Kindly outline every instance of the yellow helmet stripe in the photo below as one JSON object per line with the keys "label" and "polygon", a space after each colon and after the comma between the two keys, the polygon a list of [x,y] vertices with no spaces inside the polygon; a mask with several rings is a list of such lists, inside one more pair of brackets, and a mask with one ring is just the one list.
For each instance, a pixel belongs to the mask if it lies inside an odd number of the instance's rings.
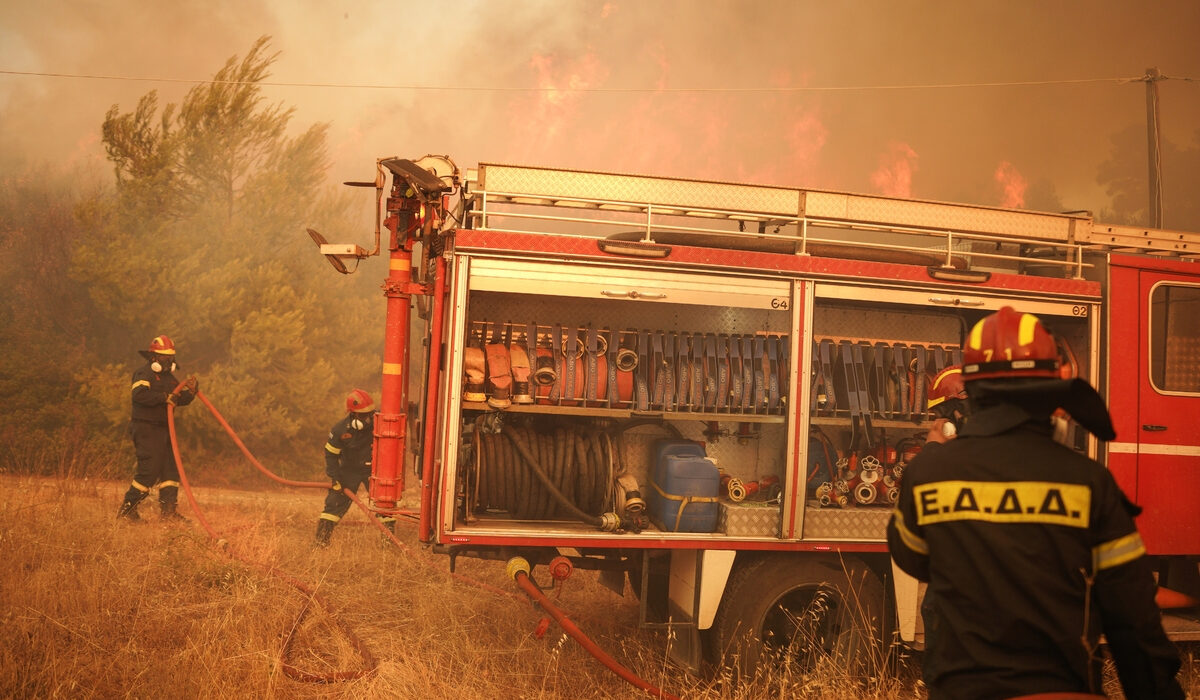
{"label": "yellow helmet stripe", "polygon": [[1036,328],[1039,323],[1039,319],[1032,314],[1023,314],[1019,322],[1018,339],[1018,345],[1023,346],[1032,344],[1034,340],[1034,333]]}

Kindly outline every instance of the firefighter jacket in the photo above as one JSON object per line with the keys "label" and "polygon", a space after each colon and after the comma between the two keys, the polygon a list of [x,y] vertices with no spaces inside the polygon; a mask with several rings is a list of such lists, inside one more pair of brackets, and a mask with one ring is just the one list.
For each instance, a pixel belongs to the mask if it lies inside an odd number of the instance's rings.
{"label": "firefighter jacket", "polygon": [[373,423],[371,414],[357,414],[353,413],[348,415],[331,428],[325,450],[326,474],[337,481],[349,480],[349,476],[365,471],[369,473],[372,459],[373,433],[372,427]]}
{"label": "firefighter jacket", "polygon": [[[155,372],[151,367],[151,363],[147,363],[134,372],[132,378],[132,403],[131,420],[161,425],[167,425],[167,404],[168,396],[180,383],[171,372]],[[192,402],[194,394],[185,388],[176,397],[176,405],[186,405]]]}
{"label": "firefighter jacket", "polygon": [[955,439],[919,454],[906,468],[898,504],[888,527],[889,549],[898,567],[928,584],[924,676],[931,698],[1001,698],[1043,692],[1102,692],[1098,638],[1104,634],[1128,698],[1184,698],[1175,676],[1180,664],[1176,649],[1164,632],[1154,599],[1155,583],[1133,517],[1137,512],[1102,465],[1054,441],[1049,421],[1038,421],[1014,404],[1000,403],[975,413]]}

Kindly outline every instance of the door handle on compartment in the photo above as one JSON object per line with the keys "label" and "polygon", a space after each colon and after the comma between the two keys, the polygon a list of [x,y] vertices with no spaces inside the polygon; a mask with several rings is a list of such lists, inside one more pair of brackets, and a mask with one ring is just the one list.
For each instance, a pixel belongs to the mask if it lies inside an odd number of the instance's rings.
{"label": "door handle on compartment", "polygon": [[956,297],[951,299],[936,297],[930,297],[928,301],[934,304],[958,306],[976,307],[984,305],[982,301],[968,299],[964,299]]}
{"label": "door handle on compartment", "polygon": [[1143,424],[1142,427],[1143,431],[1155,432],[1167,431],[1167,426],[1161,425],[1147,424]]}
{"label": "door handle on compartment", "polygon": [[625,291],[601,290],[601,295],[609,297],[613,297],[635,299],[665,299],[667,295],[665,293],[643,292],[636,290]]}

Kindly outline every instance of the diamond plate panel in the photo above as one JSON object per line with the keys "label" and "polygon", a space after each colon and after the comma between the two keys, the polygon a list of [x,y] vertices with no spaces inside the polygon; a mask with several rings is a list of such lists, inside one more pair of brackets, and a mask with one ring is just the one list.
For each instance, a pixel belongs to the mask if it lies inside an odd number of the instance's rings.
{"label": "diamond plate panel", "polygon": [[744,502],[742,503],[721,503],[717,530],[731,536],[754,537],[778,537],[780,533],[781,512],[778,504]]}
{"label": "diamond plate panel", "polygon": [[886,540],[886,527],[892,511],[890,507],[832,508],[823,508],[811,500],[804,509],[803,539],[817,539]]}
{"label": "diamond plate panel", "polygon": [[800,190],[716,182],[677,180],[677,179],[491,164],[480,164],[479,169],[479,182],[486,191],[553,198],[558,197],[611,200],[621,202],[643,203],[683,208],[714,209],[795,217],[799,210]]}
{"label": "diamond plate panel", "polygon": [[805,200],[805,214],[809,217],[927,228],[988,233],[1049,241],[1066,242],[1072,233],[1072,216],[1035,213],[933,202],[893,199],[872,196],[808,191]]}
{"label": "diamond plate panel", "polygon": [[884,308],[866,308],[819,303],[814,308],[814,335],[818,337],[831,336],[878,340],[927,343],[958,346],[962,327],[958,318],[949,314],[936,314],[908,312],[896,307]]}

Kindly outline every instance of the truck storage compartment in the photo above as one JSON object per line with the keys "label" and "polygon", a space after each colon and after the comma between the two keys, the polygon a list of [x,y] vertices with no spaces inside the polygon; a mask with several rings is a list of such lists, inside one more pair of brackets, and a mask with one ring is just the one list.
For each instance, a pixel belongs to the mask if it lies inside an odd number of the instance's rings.
{"label": "truck storage compartment", "polygon": [[770,483],[752,499],[779,511],[799,358],[794,353],[793,281],[774,278],[726,276],[462,255],[457,258],[453,286],[460,296],[450,315],[448,411],[458,419],[447,440],[456,478],[443,484],[443,502],[458,504],[443,522],[446,529],[502,534],[552,530],[557,533],[615,532],[633,536],[645,532],[721,537],[719,499],[729,500],[721,478],[735,478],[752,490]]}

